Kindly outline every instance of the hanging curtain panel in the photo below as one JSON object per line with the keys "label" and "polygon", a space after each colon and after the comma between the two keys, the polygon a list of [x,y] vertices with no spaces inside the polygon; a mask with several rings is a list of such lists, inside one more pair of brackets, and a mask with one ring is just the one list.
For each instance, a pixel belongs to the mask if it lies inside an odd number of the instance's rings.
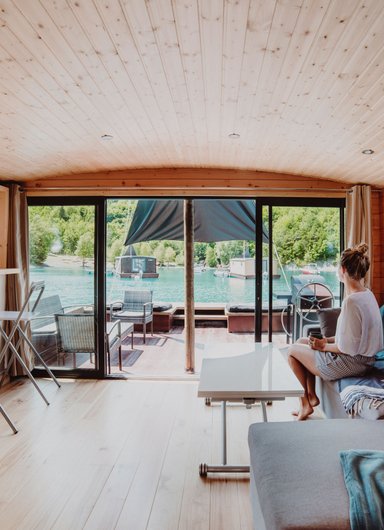
{"label": "hanging curtain panel", "polygon": [[370,269],[365,279],[365,286],[371,289],[371,280],[373,276],[372,241],[371,201],[371,187],[368,185],[356,185],[347,193],[346,202],[346,237],[347,247],[351,247],[364,241],[369,247],[369,256],[371,264]]}

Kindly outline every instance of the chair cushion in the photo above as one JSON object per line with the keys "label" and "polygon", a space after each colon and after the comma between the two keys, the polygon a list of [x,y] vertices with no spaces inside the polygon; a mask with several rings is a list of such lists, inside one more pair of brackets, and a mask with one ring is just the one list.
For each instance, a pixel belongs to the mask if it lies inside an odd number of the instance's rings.
{"label": "chair cushion", "polygon": [[341,308],[327,308],[318,310],[317,311],[321,333],[326,337],[334,337],[336,332],[336,327],[338,318],[340,314]]}
{"label": "chair cushion", "polygon": [[114,319],[119,318],[124,318],[128,319],[133,317],[134,318],[144,318],[144,313],[141,311],[119,311],[114,314]]}
{"label": "chair cushion", "polygon": [[166,311],[172,308],[172,304],[168,303],[154,303],[153,306],[153,311],[156,312],[161,312]]}
{"label": "chair cushion", "polygon": [[350,530],[349,517],[349,502],[339,458],[339,451],[350,449],[361,449],[384,450],[384,422],[372,422],[365,420],[354,421],[346,420],[316,420],[304,422],[283,422],[254,424],[250,426],[248,439],[251,463],[266,528],[270,530],[297,529],[327,529]]}

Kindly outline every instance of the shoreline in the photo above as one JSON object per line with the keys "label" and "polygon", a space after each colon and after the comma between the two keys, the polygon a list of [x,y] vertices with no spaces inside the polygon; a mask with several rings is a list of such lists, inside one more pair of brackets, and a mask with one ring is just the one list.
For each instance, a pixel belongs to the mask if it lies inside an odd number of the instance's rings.
{"label": "shoreline", "polygon": [[78,268],[82,269],[87,268],[94,268],[94,258],[84,259],[84,267],[82,258],[75,256],[65,255],[49,254],[46,260],[43,264],[39,265],[34,265],[35,267],[60,268]]}

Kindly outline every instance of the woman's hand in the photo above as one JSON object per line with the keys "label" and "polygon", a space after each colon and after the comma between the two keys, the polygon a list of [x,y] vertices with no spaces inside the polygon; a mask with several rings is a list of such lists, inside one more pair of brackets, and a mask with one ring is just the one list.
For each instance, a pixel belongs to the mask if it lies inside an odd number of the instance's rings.
{"label": "woman's hand", "polygon": [[317,350],[323,351],[326,349],[327,339],[325,338],[320,339],[318,338],[313,337],[309,337],[309,344],[312,349]]}

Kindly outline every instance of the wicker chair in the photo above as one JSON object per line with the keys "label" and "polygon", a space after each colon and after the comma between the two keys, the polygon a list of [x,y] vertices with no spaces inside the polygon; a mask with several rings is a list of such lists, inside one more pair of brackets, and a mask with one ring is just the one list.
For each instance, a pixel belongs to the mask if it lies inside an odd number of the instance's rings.
{"label": "wicker chair", "polygon": [[[90,362],[95,349],[94,320],[94,314],[57,314],[55,317],[58,334],[58,351],[59,359],[67,353],[73,354],[74,368],[76,368],[76,353],[90,353]],[[118,348],[119,367],[122,371],[122,345],[125,339],[131,334],[131,348],[133,351],[133,324],[122,323],[119,319],[112,323],[107,322],[105,335],[108,369],[108,373],[111,373],[111,353],[113,349]]]}
{"label": "wicker chair", "polygon": [[146,327],[148,323],[151,323],[151,333],[153,336],[153,304],[152,300],[153,292],[149,290],[139,290],[131,289],[124,292],[124,300],[122,301],[113,302],[110,307],[111,321],[119,319],[119,320],[137,324],[142,324],[143,328],[143,341],[146,342]]}
{"label": "wicker chair", "polygon": [[73,354],[73,368],[76,369],[76,353],[89,353],[91,363],[92,361],[92,355],[95,350],[94,319],[94,314],[56,314],[55,318],[58,336],[57,338],[58,356],[64,358],[67,353]]}

